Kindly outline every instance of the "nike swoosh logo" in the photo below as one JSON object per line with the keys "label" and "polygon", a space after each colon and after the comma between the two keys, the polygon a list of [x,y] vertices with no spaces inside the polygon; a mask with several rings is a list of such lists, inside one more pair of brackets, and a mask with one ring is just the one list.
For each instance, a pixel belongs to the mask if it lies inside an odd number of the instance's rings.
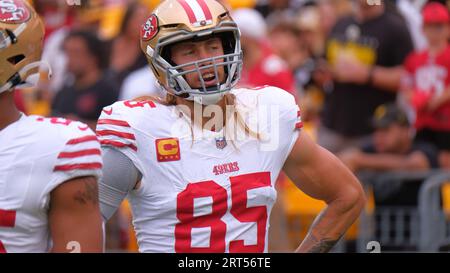
{"label": "nike swoosh logo", "polygon": [[112,114],[113,110],[112,108],[108,109],[104,109],[102,110],[105,114],[110,115]]}

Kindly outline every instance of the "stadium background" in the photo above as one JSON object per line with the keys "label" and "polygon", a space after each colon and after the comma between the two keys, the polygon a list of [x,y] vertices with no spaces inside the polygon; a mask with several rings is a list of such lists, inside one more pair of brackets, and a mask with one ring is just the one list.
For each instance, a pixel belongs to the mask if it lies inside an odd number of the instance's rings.
{"label": "stadium background", "polygon": [[[159,2],[158,0],[93,0],[79,1],[66,1],[34,0],[33,3],[45,22],[46,28],[44,59],[52,65],[54,77],[49,80],[43,73],[38,88],[20,90],[17,94],[17,103],[21,110],[28,114],[49,115],[61,115],[86,122],[94,128],[95,120],[80,112],[92,112],[120,98],[129,98],[147,93],[158,94],[151,77],[140,83],[151,82],[147,90],[128,91],[139,86],[139,81],[126,80],[145,66],[145,59],[138,49],[139,43],[139,24]],[[244,72],[244,82],[250,85],[274,85],[284,88],[296,95],[301,109],[306,131],[315,139],[319,138],[320,116],[325,106],[324,101],[327,87],[319,72],[326,49],[327,37],[334,25],[339,19],[352,14],[352,0],[319,0],[315,1],[301,0],[228,0],[222,1],[234,11],[247,26],[243,31],[243,35],[249,37],[243,42],[246,49],[256,45],[248,39],[258,40],[263,53],[253,61],[255,69]],[[91,53],[100,52],[105,56],[105,66],[98,66],[102,75],[119,75],[120,81],[114,86],[114,90],[103,90],[97,94],[98,98],[93,102],[87,98],[76,97],[76,105],[70,101],[72,97],[63,98],[75,90],[66,86],[70,79],[70,72],[65,67],[63,44],[67,34],[73,30],[92,33],[101,41],[100,48],[93,49]],[[278,186],[279,198],[272,214],[269,249],[274,252],[293,251],[305,235],[314,217],[325,205],[321,202],[310,198],[294,187],[287,177],[280,176]],[[136,252],[137,247],[131,223],[129,204],[125,203],[107,227],[107,251]],[[423,40],[414,35],[421,32],[420,26],[409,21],[415,15],[420,17],[420,8],[426,1],[410,1],[414,10],[408,15],[395,8],[403,1],[388,1],[389,10],[409,22],[409,29],[416,49],[423,47]],[[360,233],[359,221],[354,224],[345,237],[346,243],[342,251],[356,251],[354,244]],[[442,209],[450,218],[450,188],[443,186],[440,191],[442,195]],[[375,209],[375,201],[372,191],[368,189],[368,203],[365,211],[369,216]],[[249,9],[259,12],[265,20],[261,21]],[[445,4],[450,8],[450,1],[436,1]],[[101,99],[105,92],[111,92],[106,99]],[[109,89],[104,84],[102,89]]]}

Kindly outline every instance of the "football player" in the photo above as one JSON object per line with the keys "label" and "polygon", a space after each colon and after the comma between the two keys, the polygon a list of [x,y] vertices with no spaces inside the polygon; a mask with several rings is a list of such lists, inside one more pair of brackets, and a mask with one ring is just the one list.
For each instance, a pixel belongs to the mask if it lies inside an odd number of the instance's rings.
{"label": "football player", "polygon": [[85,124],[59,118],[45,118],[37,116],[27,116],[17,110],[14,103],[14,88],[33,83],[38,77],[44,30],[43,24],[34,10],[25,0],[0,0],[0,178],[0,253],[9,252],[99,252],[103,251],[101,214],[99,209],[97,180],[101,174],[102,163],[100,145],[96,136]]}
{"label": "football player", "polygon": [[141,46],[157,79],[168,95],[165,101],[143,98],[133,101],[122,101],[105,108],[98,122],[97,133],[102,144],[105,176],[99,184],[101,212],[105,221],[111,217],[127,195],[132,205],[133,223],[141,252],[268,252],[269,215],[276,198],[275,182],[282,168],[305,193],[328,203],[327,207],[317,218],[308,235],[298,248],[297,252],[328,252],[358,216],[364,204],[364,193],[358,180],[331,154],[314,143],[307,134],[301,132],[302,124],[299,109],[292,95],[285,91],[274,87],[263,87],[255,89],[233,89],[241,77],[242,59],[239,30],[225,7],[215,0],[168,0],[161,3],[142,26]]}

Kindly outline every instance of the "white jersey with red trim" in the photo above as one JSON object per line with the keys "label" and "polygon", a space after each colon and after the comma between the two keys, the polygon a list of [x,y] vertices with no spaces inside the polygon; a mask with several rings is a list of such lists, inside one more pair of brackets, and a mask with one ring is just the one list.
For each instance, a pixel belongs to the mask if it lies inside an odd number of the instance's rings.
{"label": "white jersey with red trim", "polygon": [[47,215],[51,191],[64,182],[78,177],[89,176],[100,177],[102,164],[100,145],[96,136],[85,124],[60,118],[47,118],[23,115],[19,120],[0,131],[0,252],[47,252],[51,245]]}
{"label": "white jersey with red trim", "polygon": [[228,121],[227,126],[223,130],[216,132],[198,129],[177,107],[164,105],[151,101],[130,101],[118,102],[104,109],[97,126],[97,133],[102,146],[117,149],[130,158],[143,177],[139,188],[129,193],[128,197],[132,206],[133,222],[141,252],[267,252],[269,215],[276,198],[275,181],[298,136],[299,130],[302,126],[299,109],[293,96],[283,90],[272,87],[266,87],[258,90],[248,89],[237,89],[231,92],[236,96],[237,108],[242,118],[252,131],[260,133],[259,140],[255,137],[241,134],[245,132],[244,126],[236,125],[236,136],[232,139],[224,133],[231,135],[232,122]]}

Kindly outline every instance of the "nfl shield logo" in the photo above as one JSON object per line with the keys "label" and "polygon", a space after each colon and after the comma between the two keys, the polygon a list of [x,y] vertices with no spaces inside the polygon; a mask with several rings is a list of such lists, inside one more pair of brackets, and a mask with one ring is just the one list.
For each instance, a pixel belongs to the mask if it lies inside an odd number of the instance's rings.
{"label": "nfl shield logo", "polygon": [[226,137],[219,137],[221,138],[216,138],[216,148],[221,149],[221,150],[225,148],[227,146],[227,142],[225,138]]}

